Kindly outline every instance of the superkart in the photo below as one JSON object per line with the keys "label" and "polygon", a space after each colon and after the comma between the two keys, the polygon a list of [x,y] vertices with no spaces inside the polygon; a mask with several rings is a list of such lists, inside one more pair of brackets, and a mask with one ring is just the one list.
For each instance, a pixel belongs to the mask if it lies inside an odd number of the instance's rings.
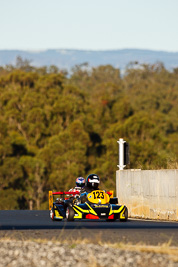
{"label": "superkart", "polygon": [[[52,220],[61,220],[66,218],[69,221],[73,221],[76,219],[93,219],[97,220],[102,219],[109,221],[113,221],[117,220],[123,221],[127,221],[128,217],[128,208],[124,205],[118,205],[118,201],[116,197],[115,199],[112,192],[106,192],[102,190],[95,190],[88,194],[81,194],[79,197],[79,192],[55,192],[49,191],[49,202],[50,216]],[[53,195],[60,195],[60,198],[53,202]]]}

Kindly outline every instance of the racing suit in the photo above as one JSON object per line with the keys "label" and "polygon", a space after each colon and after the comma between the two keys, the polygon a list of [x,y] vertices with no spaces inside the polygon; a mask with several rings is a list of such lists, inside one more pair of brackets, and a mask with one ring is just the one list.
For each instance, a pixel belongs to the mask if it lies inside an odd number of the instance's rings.
{"label": "racing suit", "polygon": [[90,193],[95,190],[100,190],[98,189],[100,188],[96,189],[86,186],[85,186],[81,189],[80,193],[88,193],[86,194]]}
{"label": "racing suit", "polygon": [[80,193],[82,188],[80,187],[75,187],[73,188],[72,188],[68,191],[70,192],[74,192],[79,191]]}
{"label": "racing suit", "polygon": [[78,204],[80,203],[80,194],[82,188],[80,187],[76,187],[78,186],[75,187],[70,189],[69,192],[78,192],[80,193],[71,196],[72,195],[68,196],[70,195],[67,196],[72,200],[73,203]]}

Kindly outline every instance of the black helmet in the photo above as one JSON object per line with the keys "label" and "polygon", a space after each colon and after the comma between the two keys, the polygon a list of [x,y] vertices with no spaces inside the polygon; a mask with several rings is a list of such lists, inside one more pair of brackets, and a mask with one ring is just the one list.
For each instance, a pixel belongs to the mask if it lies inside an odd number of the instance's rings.
{"label": "black helmet", "polygon": [[99,183],[100,183],[100,179],[98,175],[96,174],[91,174],[89,175],[88,175],[86,180],[86,184],[89,188],[98,189]]}

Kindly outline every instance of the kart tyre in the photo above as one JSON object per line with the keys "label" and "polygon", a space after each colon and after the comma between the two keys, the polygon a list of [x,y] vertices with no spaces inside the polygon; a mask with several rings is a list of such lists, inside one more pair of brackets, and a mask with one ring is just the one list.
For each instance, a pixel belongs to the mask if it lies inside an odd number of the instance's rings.
{"label": "kart tyre", "polygon": [[54,217],[55,215],[54,209],[52,208],[51,207],[50,214],[50,219],[51,217],[52,221],[55,221]]}
{"label": "kart tyre", "polygon": [[124,219],[120,218],[120,221],[124,222],[128,220],[128,210],[126,206],[124,213],[123,213],[125,217]]}
{"label": "kart tyre", "polygon": [[75,215],[74,211],[72,207],[68,206],[66,210],[66,215],[67,221],[74,221],[74,215]]}

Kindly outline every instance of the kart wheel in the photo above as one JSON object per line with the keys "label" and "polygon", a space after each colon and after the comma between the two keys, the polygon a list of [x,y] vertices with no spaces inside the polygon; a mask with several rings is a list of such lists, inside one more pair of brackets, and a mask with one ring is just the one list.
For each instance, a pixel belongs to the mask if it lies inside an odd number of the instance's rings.
{"label": "kart wheel", "polygon": [[72,207],[67,207],[66,212],[66,217],[68,221],[74,221],[74,215],[75,215],[74,211]]}
{"label": "kart wheel", "polygon": [[124,213],[122,214],[126,217],[124,219],[120,218],[120,221],[127,221],[128,217],[128,210],[126,206]]}
{"label": "kart wheel", "polygon": [[54,218],[55,214],[54,209],[52,208],[51,208],[50,213],[50,217],[54,222],[55,220]]}

